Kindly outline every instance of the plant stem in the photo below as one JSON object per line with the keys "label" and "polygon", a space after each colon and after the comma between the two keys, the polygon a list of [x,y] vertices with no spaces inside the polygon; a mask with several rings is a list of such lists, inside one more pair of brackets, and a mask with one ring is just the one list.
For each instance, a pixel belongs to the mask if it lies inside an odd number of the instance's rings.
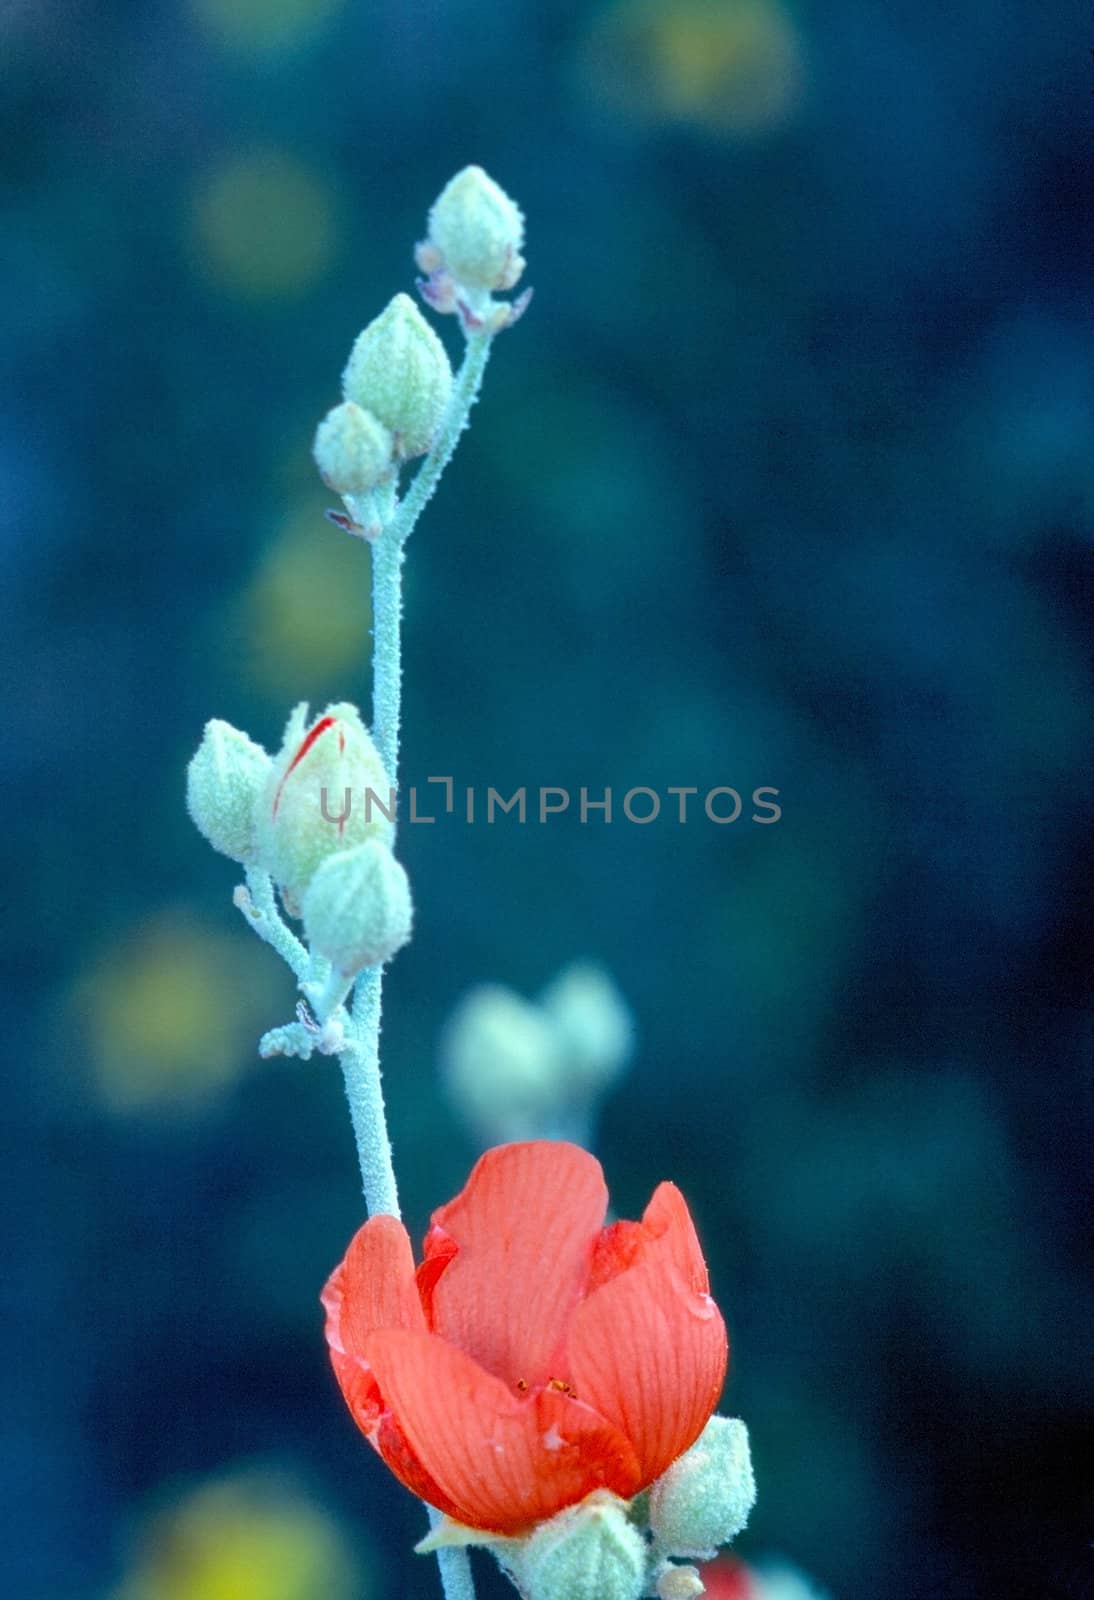
{"label": "plant stem", "polygon": [[440,1548],[436,1553],[441,1576],[442,1587],[446,1600],[475,1600],[475,1589],[468,1550],[458,1547]]}
{"label": "plant stem", "polygon": [[464,358],[454,384],[451,400],[435,440],[404,500],[397,508],[391,530],[397,534],[400,544],[406,540],[435,490],[440,477],[452,456],[461,434],[468,425],[470,411],[478,396],[489,355],[493,336],[485,331],[468,334]]}
{"label": "plant stem", "polygon": [[248,867],[246,871],[246,891],[241,887],[233,899],[255,932],[278,953],[291,969],[298,980],[303,980],[310,970],[311,962],[308,951],[283,920],[277,907],[272,879],[268,873],[256,867]]}
{"label": "plant stem", "polygon": [[357,983],[351,1026],[341,1061],[368,1215],[386,1214],[398,1218],[400,1212],[391,1146],[387,1128],[379,1060],[379,1044],[382,974],[382,967],[374,967],[362,974]]}
{"label": "plant stem", "polygon": [[380,534],[372,545],[373,691],[372,735],[392,788],[397,786],[401,705],[401,637],[403,548],[396,527],[392,522]]}
{"label": "plant stem", "polygon": [[[397,788],[401,705],[401,662],[402,568],[405,542],[434,491],[465,427],[480,387],[489,353],[491,335],[470,334],[449,407],[437,436],[406,497],[372,544],[373,682],[372,734],[392,787]],[[379,1055],[383,968],[375,967],[362,974],[357,982],[348,1037],[341,1061],[368,1214],[400,1215],[398,1193],[384,1107]],[[474,1582],[467,1550],[449,1546],[436,1551],[446,1600],[475,1600]]]}

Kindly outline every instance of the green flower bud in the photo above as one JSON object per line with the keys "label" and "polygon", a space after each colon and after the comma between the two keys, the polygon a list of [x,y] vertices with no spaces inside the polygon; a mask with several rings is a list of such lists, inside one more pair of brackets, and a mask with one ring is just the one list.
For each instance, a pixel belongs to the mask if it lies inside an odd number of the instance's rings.
{"label": "green flower bud", "polygon": [[742,1420],[713,1416],[696,1442],[651,1486],[649,1512],[650,1526],[663,1552],[680,1556],[709,1560],[720,1546],[731,1541],[745,1526],[757,1495],[746,1428]]}
{"label": "green flower bud", "polygon": [[540,1009],[501,985],[481,985],[470,991],[460,1003],[446,1027],[441,1049],[447,1088],[454,1105],[486,1145],[534,1137],[559,1107],[563,1095],[556,1038]]}
{"label": "green flower bud", "polygon": [[396,451],[405,458],[427,452],[448,406],[453,381],[451,368],[443,345],[407,294],[398,294],[381,314],[363,330],[355,342],[342,380],[345,398],[371,413],[394,434]]}
{"label": "green flower bud", "polygon": [[281,889],[291,912],[295,913],[314,872],[326,858],[375,838],[389,842],[394,831],[391,785],[373,741],[352,704],[334,704],[308,727],[306,705],[298,706],[290,718],[282,748],[268,775],[258,811],[257,832],[260,859]]}
{"label": "green flower bud", "polygon": [[627,1518],[626,1503],[609,1491],[599,1489],[579,1504],[562,1511],[535,1529],[514,1554],[504,1557],[527,1600],[638,1600],[645,1587],[648,1551],[643,1537]]}
{"label": "green flower bud", "polygon": [[476,289],[510,289],[517,283],[526,264],[520,256],[524,233],[523,218],[519,208],[479,166],[468,166],[450,180],[430,211],[428,242],[440,256],[443,267],[457,283]]}
{"label": "green flower bud", "polygon": [[226,722],[216,719],[207,722],[201,744],[187,768],[187,805],[191,817],[200,832],[216,850],[243,864],[256,859],[256,820],[258,801],[272,767],[270,756],[249,737]]}
{"label": "green flower bud", "polygon": [[394,443],[391,433],[373,414],[350,401],[346,401],[331,410],[318,426],[313,447],[314,457],[321,476],[328,487],[340,495],[361,494],[374,487],[392,467]]}
{"label": "green flower bud", "polygon": [[317,868],[302,898],[302,916],[310,947],[329,959],[336,970],[347,977],[389,960],[410,938],[412,907],[408,877],[386,843],[372,838],[356,848],[329,856]]}
{"label": "green flower bud", "polygon": [[557,1032],[566,1086],[570,1093],[582,1097],[603,1091],[621,1074],[631,1055],[634,1039],[634,1022],[628,1007],[609,975],[593,963],[577,962],[566,968],[541,995],[541,1007]]}

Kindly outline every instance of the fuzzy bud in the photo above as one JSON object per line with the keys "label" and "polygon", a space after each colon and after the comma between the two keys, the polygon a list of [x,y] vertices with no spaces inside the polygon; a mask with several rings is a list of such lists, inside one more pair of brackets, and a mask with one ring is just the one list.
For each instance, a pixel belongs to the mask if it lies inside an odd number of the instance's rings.
{"label": "fuzzy bud", "polygon": [[281,888],[291,911],[295,912],[316,868],[329,856],[376,838],[389,843],[394,831],[391,786],[374,743],[352,704],[330,705],[319,719],[307,726],[307,705],[298,706],[289,720],[283,745],[268,775],[258,814],[258,839],[261,861]]}
{"label": "fuzzy bud", "polygon": [[567,1088],[578,1097],[601,1092],[620,1076],[631,1055],[634,1039],[634,1023],[630,1011],[611,978],[597,965],[580,961],[566,968],[541,995],[541,1007],[557,1032]]}
{"label": "fuzzy bud", "polygon": [[510,1561],[521,1592],[530,1600],[637,1600],[645,1588],[647,1553],[645,1541],[627,1517],[625,1503],[606,1490],[599,1490],[577,1505],[564,1510],[535,1529]]}
{"label": "fuzzy bud", "polygon": [[560,1096],[558,1055],[554,1033],[539,1008],[501,985],[481,985],[466,995],[448,1023],[442,1045],[442,1060],[450,1098],[478,1135],[488,1144],[536,1136],[557,1108]]}
{"label": "fuzzy bud", "polygon": [[318,426],[313,447],[314,457],[324,484],[340,495],[365,493],[376,485],[392,467],[394,443],[391,433],[373,414],[350,401],[345,401],[330,411]]}
{"label": "fuzzy bud", "polygon": [[397,454],[408,458],[428,451],[449,403],[453,380],[449,359],[440,341],[407,294],[397,294],[383,312],[362,331],[355,342],[342,380],[345,398],[373,415],[394,434]]}
{"label": "fuzzy bud", "polygon": [[520,253],[524,232],[522,211],[480,167],[471,164],[452,178],[436,201],[429,215],[429,236],[425,246],[424,262],[433,262],[432,271],[442,268],[458,283],[473,289],[508,290],[517,284],[525,265]]}
{"label": "fuzzy bud", "polygon": [[385,843],[372,838],[356,848],[329,856],[317,868],[302,898],[302,914],[309,946],[330,960],[334,968],[347,977],[387,961],[409,941],[412,918],[411,896],[407,874]]}
{"label": "fuzzy bud", "polygon": [[246,735],[226,722],[215,718],[206,724],[202,741],[187,768],[187,804],[190,815],[199,831],[217,851],[243,864],[256,859],[256,818],[259,799],[272,767],[270,756]]}
{"label": "fuzzy bud", "polygon": [[649,1508],[650,1526],[661,1548],[668,1554],[701,1559],[711,1559],[718,1547],[732,1541],[745,1526],[757,1495],[746,1428],[742,1420],[713,1416],[696,1442],[651,1486]]}

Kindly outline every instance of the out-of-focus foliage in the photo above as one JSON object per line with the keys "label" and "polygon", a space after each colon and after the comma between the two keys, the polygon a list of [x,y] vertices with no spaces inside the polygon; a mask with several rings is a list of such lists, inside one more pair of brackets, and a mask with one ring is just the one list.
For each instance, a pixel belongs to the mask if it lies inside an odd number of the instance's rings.
{"label": "out-of-focus foliage", "polygon": [[73,990],[70,1023],[83,1037],[97,1092],[105,1107],[123,1111],[145,1108],[159,1112],[203,1102],[233,1082],[252,1062],[251,1045],[256,1028],[261,1029],[269,1006],[284,1003],[282,988],[249,937],[229,924],[229,934],[167,911],[130,929],[111,950],[97,953]]}
{"label": "out-of-focus foliage", "polygon": [[459,166],[481,162],[527,212],[532,311],[499,345],[471,430],[408,552],[405,782],[580,790],[775,785],[784,810],[777,825],[654,822],[465,823],[462,808],[400,834],[418,912],[414,941],[392,966],[383,1030],[387,1093],[407,1213],[415,1229],[462,1182],[475,1151],[442,1096],[435,1069],[439,1032],[461,994],[488,979],[526,995],[583,949],[603,960],[636,1014],[640,1047],[604,1109],[597,1146],[624,1216],[665,1176],[681,1184],[699,1221],[734,1352],[724,1409],[748,1420],[760,1495],[741,1553],[778,1550],[840,1600],[1029,1600],[1080,1586],[1080,1352],[1091,1309],[1081,1274],[1082,1086],[1091,1034],[1081,951],[1084,834],[1094,365],[1080,237],[1087,117],[1083,23],[1046,7],[733,0],[310,3],[297,0],[18,0],[1,8],[0,552],[7,668],[4,966],[8,1017],[20,1024],[0,1090],[0,1212],[11,1224],[5,1255],[0,1467],[6,1587],[26,1600],[100,1600],[138,1581],[126,1532],[177,1482],[204,1483],[256,1454],[295,1463],[329,1526],[377,1551],[376,1579],[346,1578],[353,1597],[436,1596],[435,1567],[408,1554],[424,1523],[348,1424],[322,1351],[317,1291],[360,1219],[356,1164],[334,1064],[255,1061],[257,1033],[292,1016],[291,981],[231,909],[232,867],[206,848],[183,811],[184,766],[213,715],[274,746],[292,703],[367,698],[368,550],[329,527],[307,452],[358,330],[411,281],[428,205]]}
{"label": "out-of-focus foliage", "polygon": [[364,1574],[337,1523],[297,1489],[272,1474],[250,1469],[202,1484],[161,1509],[141,1527],[123,1580],[113,1600],[361,1600],[369,1593]]}

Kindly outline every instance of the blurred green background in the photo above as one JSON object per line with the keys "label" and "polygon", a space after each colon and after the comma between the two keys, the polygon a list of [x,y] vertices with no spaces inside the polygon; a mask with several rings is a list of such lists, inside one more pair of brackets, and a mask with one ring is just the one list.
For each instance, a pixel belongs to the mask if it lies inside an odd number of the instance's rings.
{"label": "blurred green background", "polygon": [[391,973],[384,1056],[400,1178],[414,1231],[460,1185],[476,1150],[437,1089],[437,1035],[460,994],[483,978],[532,992],[575,955],[603,960],[638,1014],[642,1048],[602,1118],[598,1149],[623,1215],[672,1175],[693,1202],[735,1350],[724,1407],[750,1422],[761,1493],[744,1552],[781,1551],[843,1600],[1022,1600],[1087,1594],[1079,1453],[1090,1298],[1080,1275],[1090,1022],[1081,960],[1087,626],[1094,372],[1080,240],[1088,91],[1082,10],[895,0],[539,0],[6,0],[0,8],[0,145],[4,190],[0,507],[7,687],[4,970],[9,1042],[2,1100],[5,1340],[0,1396],[5,1589],[25,1600],[383,1600],[437,1595],[434,1565],[409,1555],[423,1518],[352,1427],[327,1366],[316,1295],[361,1215],[355,1161],[335,1064],[258,1063],[256,1035],[292,1013],[291,979],[230,907],[233,874],[187,823],[182,772],[207,716],[224,716],[272,745],[296,699],[367,698],[367,552],[329,527],[308,450],[354,335],[410,277],[427,205],[456,167],[481,161],[527,210],[532,313],[499,343],[474,425],[412,545],[407,581],[405,775],[486,786],[776,785],[785,810],[777,826],[438,825],[404,830],[419,926]]}

